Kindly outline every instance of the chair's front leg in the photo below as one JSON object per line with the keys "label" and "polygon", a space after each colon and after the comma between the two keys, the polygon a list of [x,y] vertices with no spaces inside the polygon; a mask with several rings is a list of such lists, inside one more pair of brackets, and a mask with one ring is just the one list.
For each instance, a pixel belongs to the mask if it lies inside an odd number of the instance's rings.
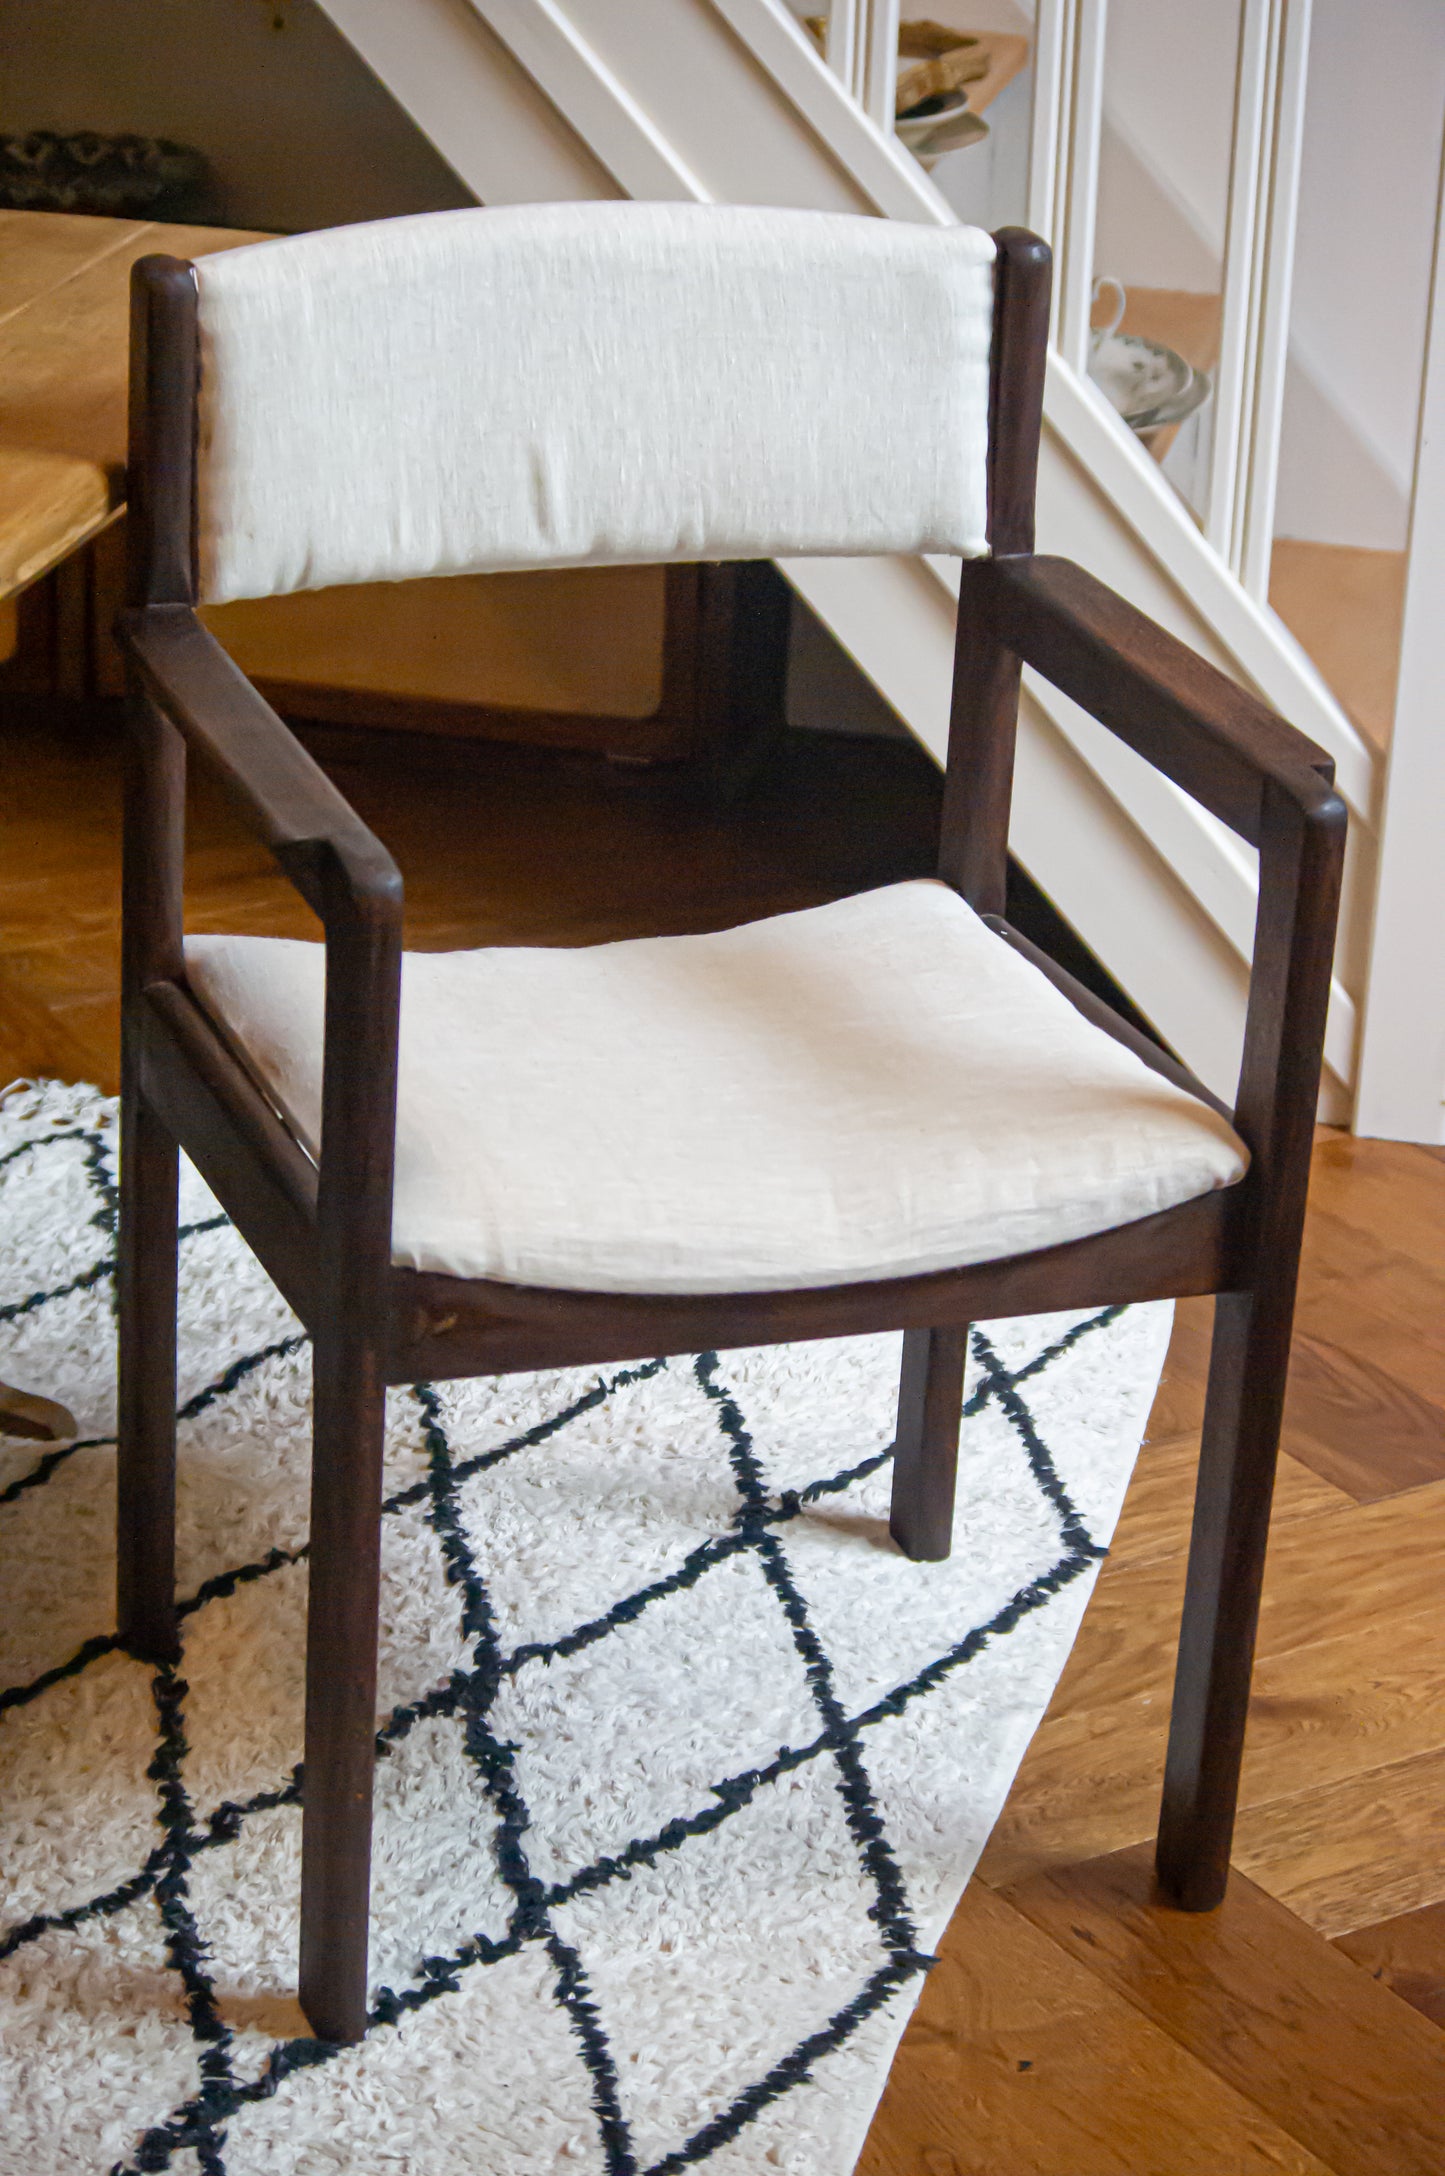
{"label": "chair's front leg", "polygon": [[175,1611],[175,1502],[178,1147],[173,1136],[140,1097],[128,1052],[121,1136],[121,1197],[118,1248],[119,1381],[117,1475],[117,1589],[119,1637],[132,1654],[152,1661],[172,1660],[179,1650]]}
{"label": "chair's front leg", "polygon": [[1225,1894],[1287,1373],[1346,833],[1344,807],[1322,782],[1314,795],[1288,794],[1268,783],[1261,800],[1259,909],[1236,1121],[1255,1158],[1247,1183],[1258,1195],[1243,1289],[1218,1296],[1157,1853],[1160,1882],[1184,1909],[1210,1910]]}
{"label": "chair's front leg", "polygon": [[1293,1278],[1286,1293],[1228,1293],[1216,1298],[1216,1315],[1157,1850],[1157,1874],[1172,1900],[1186,1910],[1210,1910],[1223,1899],[1227,1881],[1290,1347]]}
{"label": "chair's front leg", "polygon": [[969,1333],[967,1325],[941,1329],[908,1330],[904,1335],[889,1531],[905,1555],[917,1561],[940,1561],[950,1555],[963,1390]]}
{"label": "chair's front leg", "polygon": [[376,1724],[377,1647],[385,1387],[379,1346],[320,1333],[314,1351],[312,1504],[308,1619],[300,1967],[300,1999],[315,2033],[330,2042],[355,2042],[365,2032],[372,1804]]}

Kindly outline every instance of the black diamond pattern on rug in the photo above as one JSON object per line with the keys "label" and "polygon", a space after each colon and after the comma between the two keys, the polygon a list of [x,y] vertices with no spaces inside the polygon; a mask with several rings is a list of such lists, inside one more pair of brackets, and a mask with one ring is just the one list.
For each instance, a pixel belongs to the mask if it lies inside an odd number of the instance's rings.
{"label": "black diamond pattern on rug", "polygon": [[[546,1980],[580,2072],[594,2135],[591,2163],[609,2176],[662,2176],[704,2163],[803,2081],[927,1965],[904,1875],[869,1777],[869,1733],[934,1691],[1092,1567],[1100,1556],[1030,1409],[1031,1387],[1123,1311],[1109,1308],[1008,1363],[980,1331],[964,1454],[994,1460],[1001,1492],[1028,1515],[986,1613],[942,1647],[902,1611],[892,1649],[854,1653],[844,1590],[827,1560],[827,1514],[888,1460],[864,1428],[852,1463],[819,1471],[785,1410],[748,1415],[756,1356],[710,1354],[557,1378],[519,1395],[516,1432],[459,1453],[470,1387],[418,1385],[393,1397],[388,1576],[447,1592],[431,1648],[382,1663],[388,1698],[379,1730],[377,1917],[397,1915],[401,1934],[377,1941],[371,2036],[427,2006],[460,2001],[471,1977],[519,1959]],[[208,1569],[183,1602],[188,1655],[178,1668],[142,1669],[106,1633],[107,1593],[71,1592],[60,1620],[19,1629],[0,1702],[18,1761],[51,1759],[47,1796],[28,1779],[19,1793],[78,1838],[48,1889],[18,1887],[5,1900],[0,1959],[79,1956],[108,1938],[148,1962],[155,2117],[115,2170],[194,2169],[225,2176],[228,2132],[305,2070],[355,2058],[298,2032],[239,2031],[217,1998],[218,1973],[247,1932],[233,1924],[248,1853],[299,1864],[300,1775],[287,1758],[299,1739],[305,1536],[275,1521],[246,1471],[225,1469],[209,1502],[225,1511],[198,1558]],[[846,1976],[810,1987],[813,2012],[744,2077],[719,2059],[714,2097],[686,2130],[655,2118],[647,2081],[670,2058],[663,2023],[644,2045],[634,2028],[609,1920],[647,1906],[659,2018],[670,2015],[691,1919],[709,1910],[712,1859],[729,1833],[772,1867],[826,1839],[858,1884],[857,1934]],[[43,1387],[47,1351],[74,1348],[78,1307],[108,1369],[116,1196],[113,1127],[35,1122],[35,1136],[0,1161],[0,1216],[9,1172],[45,1165],[48,1197],[72,1240],[36,1248],[47,1283],[0,1297],[0,1321],[24,1348],[4,1368]],[[628,1466],[591,1471],[589,1496],[559,1507],[556,1468],[543,1483],[528,1456],[571,1435],[573,1476],[587,1475],[593,1421],[638,1402],[623,1437],[655,1488],[659,1450],[647,1435],[648,1397],[691,1412],[716,1438],[715,1471],[704,1486],[678,1472],[687,1497],[667,1550],[626,1529]],[[84,1530],[88,1564],[108,1563],[95,1523],[110,1516],[106,1435],[43,1453],[6,1446],[0,1474],[0,1548],[22,1571],[25,1550],[55,1551]],[[213,1373],[186,1391],[182,1453],[223,1461],[206,1421],[250,1398],[288,1459],[305,1455],[289,1361],[304,1343],[278,1303],[268,1333],[242,1351],[215,1345]],[[628,1708],[632,1656],[665,1645],[707,1724],[661,1774],[649,1759],[650,1731],[686,1725]],[[213,1630],[255,1670],[277,1672],[258,1737],[188,1680]],[[404,1833],[410,1777],[444,1767],[456,1818],[423,1868],[388,1869],[388,1821]],[[555,1744],[581,1714],[612,1716],[611,1774],[569,1794]],[[570,1582],[526,1579],[556,1519],[572,1519],[579,1564],[597,1518],[618,1543]],[[87,1735],[103,1705],[129,1799],[86,1822]],[[770,1734],[727,1699],[730,1681],[766,1669],[780,1690]],[[182,1276],[228,1226],[211,1208],[185,1225]],[[773,1941],[784,1980],[799,1930],[740,1927],[739,1942]],[[407,1880],[446,1900],[407,1922]],[[720,1607],[734,1634],[726,1655],[707,1639]],[[282,1945],[268,1965],[284,1986],[293,1962]]]}

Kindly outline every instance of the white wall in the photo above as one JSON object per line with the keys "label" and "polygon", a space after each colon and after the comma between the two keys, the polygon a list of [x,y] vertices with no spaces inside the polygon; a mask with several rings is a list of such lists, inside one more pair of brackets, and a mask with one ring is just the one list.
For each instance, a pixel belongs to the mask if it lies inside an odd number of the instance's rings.
{"label": "white wall", "polygon": [[1109,0],[1106,40],[1106,128],[1102,151],[1096,261],[1098,268],[1139,285],[1216,292],[1225,224],[1239,20],[1238,0]]}
{"label": "white wall", "polygon": [[313,0],[0,0],[0,129],[143,133],[172,137],[206,152],[220,184],[223,222],[238,226],[292,230],[472,203],[473,196]]}
{"label": "white wall", "polygon": [[[1422,367],[1445,93],[1445,8],[1436,0],[1315,0],[1291,339],[1293,368],[1286,398],[1277,527],[1280,534],[1403,549]],[[1342,449],[1310,397],[1315,388],[1334,412],[1347,418],[1377,474],[1363,475],[1357,449]]]}

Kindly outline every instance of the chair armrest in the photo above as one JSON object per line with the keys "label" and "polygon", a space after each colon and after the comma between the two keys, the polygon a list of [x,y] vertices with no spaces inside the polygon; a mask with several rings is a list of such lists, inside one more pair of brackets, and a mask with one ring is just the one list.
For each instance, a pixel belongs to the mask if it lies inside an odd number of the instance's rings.
{"label": "chair armrest", "polygon": [[390,855],[188,605],[156,605],[121,613],[116,630],[147,694],[214,771],[293,884],[328,927],[338,915],[400,925],[403,891],[401,875]]}
{"label": "chair armrest", "polygon": [[[211,766],[292,883],[323,921],[326,944],[322,1117],[317,1203],[322,1301],[333,1374],[373,1364],[367,1328],[384,1308],[389,1270],[398,1056],[403,886],[392,858],[187,605],[155,605],[121,614],[117,630],[137,680],[138,706],[179,733]],[[125,979],[135,994],[182,971],[181,862],[183,843],[183,769],[164,755],[143,716],[137,720],[141,772],[127,812],[127,915],[135,920]]]}
{"label": "chair armrest", "polygon": [[1276,1262],[1275,1282],[1291,1293],[1309,1169],[1344,853],[1347,810],[1333,787],[1333,762],[1317,745],[1082,569],[1063,559],[1021,555],[979,564],[984,611],[997,639],[1260,851],[1259,888],[1254,949],[1234,1123],[1251,1150],[1255,1262]]}
{"label": "chair armrest", "polygon": [[1333,762],[1327,754],[1272,710],[1077,565],[1061,558],[1022,555],[985,562],[989,615],[1005,645],[1245,839],[1259,846],[1264,831],[1266,788],[1272,787],[1306,815],[1334,821]]}

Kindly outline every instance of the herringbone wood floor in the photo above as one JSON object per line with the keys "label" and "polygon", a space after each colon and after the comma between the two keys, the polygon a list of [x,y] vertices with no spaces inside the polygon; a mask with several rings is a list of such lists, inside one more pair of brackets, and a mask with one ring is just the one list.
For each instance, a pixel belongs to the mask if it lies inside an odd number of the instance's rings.
{"label": "herringbone wood floor", "polygon": [[[864,2176],[1210,2176],[1269,2169],[1351,2176],[1439,2176],[1445,2157],[1445,1155],[1321,1133],[1233,1886],[1222,1912],[1198,1920],[1159,1907],[1148,1872],[1209,1327],[1209,1303],[1186,1303],[1119,1535],[1074,1654],[901,2049],[860,2166]],[[812,902],[927,869],[937,778],[909,748],[796,737],[744,804],[710,811],[679,777],[503,748],[453,751],[433,767],[415,747],[337,773],[404,865],[412,943],[563,942],[716,925]],[[118,948],[118,770],[112,725],[80,731],[18,710],[0,720],[0,1077],[42,1071],[114,1085]],[[223,810],[201,796],[193,828],[192,925],[307,934],[308,917]]]}

